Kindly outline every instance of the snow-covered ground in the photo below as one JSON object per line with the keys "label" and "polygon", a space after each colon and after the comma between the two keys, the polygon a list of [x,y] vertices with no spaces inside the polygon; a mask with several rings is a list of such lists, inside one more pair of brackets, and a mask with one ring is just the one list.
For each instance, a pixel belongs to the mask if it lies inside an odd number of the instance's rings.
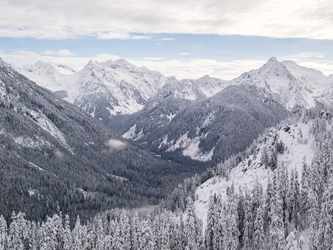
{"label": "snow-covered ground", "polygon": [[260,183],[265,190],[269,178],[273,176],[272,170],[269,168],[265,168],[261,161],[263,152],[273,145],[274,137],[277,142],[283,141],[285,149],[282,154],[278,154],[277,161],[278,167],[283,165],[287,166],[288,170],[296,169],[300,177],[301,175],[303,162],[310,164],[314,156],[316,148],[313,136],[310,132],[311,123],[310,122],[306,124],[300,121],[295,124],[286,124],[278,130],[274,128],[271,129],[259,139],[257,147],[251,155],[240,163],[234,168],[230,172],[228,179],[218,176],[212,178],[205,182],[197,188],[195,206],[198,216],[202,220],[205,228],[206,223],[209,201],[210,196],[215,194],[221,194],[223,199],[226,195],[226,190],[233,184],[237,191],[240,187],[244,190],[248,189],[252,189],[256,182]]}

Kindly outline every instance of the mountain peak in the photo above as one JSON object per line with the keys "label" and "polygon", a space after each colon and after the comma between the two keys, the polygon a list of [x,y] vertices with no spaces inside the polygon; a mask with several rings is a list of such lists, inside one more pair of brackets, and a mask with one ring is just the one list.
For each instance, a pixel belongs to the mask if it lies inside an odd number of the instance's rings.
{"label": "mountain peak", "polygon": [[121,65],[129,64],[129,62],[122,58],[119,59],[114,62]]}
{"label": "mountain peak", "polygon": [[0,59],[0,66],[3,67],[10,68],[11,66],[11,65],[7,63],[1,58]]}
{"label": "mountain peak", "polygon": [[94,61],[91,59],[89,61],[84,68],[90,68],[95,67],[98,63]]}
{"label": "mountain peak", "polygon": [[272,64],[279,63],[279,62],[276,57],[272,56],[274,57],[272,57],[268,60],[266,64]]}

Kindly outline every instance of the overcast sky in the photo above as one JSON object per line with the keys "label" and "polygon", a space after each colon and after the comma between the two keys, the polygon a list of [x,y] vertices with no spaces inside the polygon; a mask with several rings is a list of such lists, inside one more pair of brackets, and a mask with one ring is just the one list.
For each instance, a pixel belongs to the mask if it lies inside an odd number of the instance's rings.
{"label": "overcast sky", "polygon": [[197,78],[207,74],[224,79],[231,79],[246,71],[259,67],[274,55],[281,61],[289,59],[302,65],[320,70],[326,75],[333,74],[333,4],[331,0],[204,0],[140,0],[96,0],[92,1],[70,0],[47,1],[43,0],[0,0],[0,56],[8,62],[20,65],[33,63],[39,60],[63,63],[79,70],[91,59],[101,62],[110,59],[123,58],[139,66],[143,65],[151,69],[159,71],[167,76],[174,75],[178,78]]}

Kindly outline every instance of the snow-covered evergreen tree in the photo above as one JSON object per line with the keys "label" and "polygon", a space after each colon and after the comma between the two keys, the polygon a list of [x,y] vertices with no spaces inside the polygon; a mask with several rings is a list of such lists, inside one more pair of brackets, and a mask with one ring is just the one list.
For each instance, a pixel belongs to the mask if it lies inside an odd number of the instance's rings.
{"label": "snow-covered evergreen tree", "polygon": [[265,241],[264,222],[264,216],[265,210],[263,202],[261,202],[258,208],[256,218],[254,222],[254,228],[253,243],[253,247],[254,249],[263,250],[266,248],[265,245]]}
{"label": "snow-covered evergreen tree", "polygon": [[25,219],[25,214],[20,212],[16,215],[14,211],[12,214],[12,222],[10,225],[8,241],[8,249],[22,249],[29,248],[29,241],[30,243],[28,236],[29,236],[27,222]]}
{"label": "snow-covered evergreen tree", "polygon": [[4,218],[3,215],[0,215],[0,249],[6,249],[7,245],[7,223]]}
{"label": "snow-covered evergreen tree", "polygon": [[187,242],[186,247],[185,249],[189,249],[193,250],[200,249],[200,247],[202,243],[202,226],[201,222],[197,217],[195,210],[193,201],[191,197],[187,197],[187,207],[186,214],[187,218],[186,219],[185,230],[185,234]]}
{"label": "snow-covered evergreen tree", "polygon": [[320,249],[332,249],[333,245],[333,178],[331,177],[328,181],[327,189],[325,191],[323,195],[323,199],[320,216],[319,219],[317,236],[317,240],[316,241],[318,245],[317,248]]}
{"label": "snow-covered evergreen tree", "polygon": [[285,244],[284,241],[284,235],[283,214],[283,201],[282,199],[280,190],[282,189],[281,184],[279,181],[279,175],[278,177],[279,172],[277,170],[274,175],[273,182],[273,193],[271,203],[271,221],[269,230],[270,234],[270,243],[271,249],[278,250],[283,248]]}

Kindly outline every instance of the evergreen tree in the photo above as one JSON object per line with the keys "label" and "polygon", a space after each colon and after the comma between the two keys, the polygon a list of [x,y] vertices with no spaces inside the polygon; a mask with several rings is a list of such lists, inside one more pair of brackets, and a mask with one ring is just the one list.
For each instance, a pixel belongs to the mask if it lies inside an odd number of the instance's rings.
{"label": "evergreen tree", "polygon": [[311,189],[310,188],[309,196],[308,201],[309,199],[309,224],[310,232],[309,249],[312,250],[313,250],[317,249],[318,241],[317,243],[318,235],[317,237],[318,231],[318,206],[319,208],[318,202],[318,198],[315,192]]}
{"label": "evergreen tree", "polygon": [[318,249],[331,249],[333,246],[333,178],[331,178],[328,182],[327,188],[324,193],[322,205],[321,212],[318,225],[319,225],[317,237]]}
{"label": "evergreen tree", "polygon": [[283,215],[283,201],[282,199],[280,189],[281,191],[281,183],[279,182],[280,178],[278,178],[278,171],[276,171],[273,178],[273,193],[271,203],[271,221],[269,230],[270,232],[270,241],[271,249],[278,250],[283,248],[285,244],[284,243],[284,236]]}
{"label": "evergreen tree", "polygon": [[301,185],[300,204],[300,217],[303,219],[300,221],[300,225],[302,229],[305,229],[307,227],[308,223],[307,219],[308,217],[309,204],[308,200],[310,185],[310,171],[308,166],[305,162],[305,160],[303,160],[302,173]]}
{"label": "evergreen tree", "polygon": [[289,224],[291,224],[290,228],[291,232],[292,230],[296,230],[299,228],[300,222],[300,190],[297,171],[294,168],[292,171],[291,169],[290,186],[289,192],[288,194],[290,198],[289,209]]}
{"label": "evergreen tree", "polygon": [[80,217],[78,215],[76,221],[73,231],[72,229],[72,243],[71,245],[72,249],[78,250],[80,249],[84,249],[86,242],[87,238],[86,240],[87,234],[86,229],[85,227],[81,225]]}
{"label": "evergreen tree", "polygon": [[10,225],[8,241],[8,249],[23,249],[31,247],[28,245],[29,241],[29,236],[27,222],[24,217],[25,217],[25,214],[20,212],[16,215],[14,211],[12,214],[12,222]]}
{"label": "evergreen tree", "polygon": [[264,223],[264,215],[265,211],[264,204],[261,202],[257,211],[256,220],[255,218],[254,225],[254,230],[253,243],[253,247],[254,249],[263,250],[265,249],[265,242]]}
{"label": "evergreen tree", "polygon": [[245,216],[244,223],[243,229],[244,227],[243,242],[244,249],[250,249],[252,246],[252,242],[253,222],[253,218],[252,207],[251,196],[248,190],[245,191],[245,197],[244,212]]}
{"label": "evergreen tree", "polygon": [[69,216],[67,215],[65,216],[64,231],[64,244],[63,246],[64,250],[70,250],[71,248],[72,237],[71,233],[70,226]]}
{"label": "evergreen tree", "polygon": [[299,250],[298,244],[295,233],[294,231],[291,231],[286,239],[286,245],[284,249],[287,250]]}
{"label": "evergreen tree", "polygon": [[187,240],[187,244],[185,249],[189,249],[194,250],[199,249],[202,243],[202,227],[201,222],[197,217],[195,212],[194,205],[193,201],[191,197],[187,197],[187,206],[186,215],[187,215],[185,227],[185,235]]}
{"label": "evergreen tree", "polygon": [[207,216],[207,223],[205,233],[205,241],[206,249],[211,250],[215,249],[213,247],[214,230],[214,225],[216,221],[215,214],[214,214],[216,209],[215,206],[214,197],[211,195],[209,199],[209,204]]}
{"label": "evergreen tree", "polygon": [[130,233],[131,249],[138,249],[139,242],[139,238],[142,237],[141,234],[139,224],[139,220],[137,212],[135,212],[133,216],[130,219]]}
{"label": "evergreen tree", "polygon": [[271,203],[273,194],[273,190],[272,181],[270,177],[271,176],[269,176],[266,189],[265,200],[264,209],[265,207],[264,220],[264,230],[268,235],[269,230],[269,226],[271,222]]}
{"label": "evergreen tree", "polygon": [[244,230],[245,216],[245,208],[244,210],[245,202],[245,198],[242,190],[240,187],[239,191],[238,196],[237,210],[238,216],[238,224],[239,240],[239,244],[241,248],[243,245]]}
{"label": "evergreen tree", "polygon": [[141,222],[141,237],[139,237],[138,242],[138,249],[147,250],[151,250],[155,249],[154,238],[153,233],[151,229],[151,226],[146,219]]}
{"label": "evergreen tree", "polygon": [[226,230],[224,242],[225,242],[225,247],[226,249],[235,250],[239,247],[239,243],[238,218],[238,214],[234,211],[237,211],[237,199],[238,201],[236,194],[235,195],[233,184],[227,193],[227,195],[228,195],[226,204],[225,205],[225,213],[224,215],[226,219],[226,227],[225,225]]}
{"label": "evergreen tree", "polygon": [[224,215],[224,206],[222,202],[221,196],[219,195],[216,200],[216,204],[215,204],[213,213],[215,218],[215,222],[213,226],[213,233],[214,231],[213,240],[213,249],[223,249],[225,245],[224,238],[225,240],[225,231],[226,223],[225,221],[226,219]]}
{"label": "evergreen tree", "polygon": [[119,223],[118,221],[119,230],[119,234],[120,244],[122,249],[130,249],[131,242],[130,235],[130,222],[129,217],[125,210],[122,210],[120,214]]}
{"label": "evergreen tree", "polygon": [[2,214],[0,217],[0,249],[6,249],[7,247],[7,224]]}

